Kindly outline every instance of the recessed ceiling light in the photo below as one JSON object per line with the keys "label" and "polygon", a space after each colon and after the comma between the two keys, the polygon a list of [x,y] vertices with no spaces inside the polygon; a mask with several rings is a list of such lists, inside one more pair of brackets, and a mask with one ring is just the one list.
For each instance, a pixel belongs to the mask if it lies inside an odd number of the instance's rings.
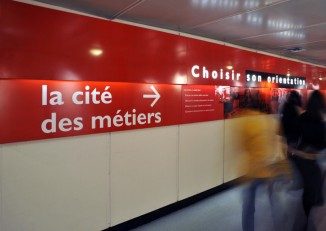
{"label": "recessed ceiling light", "polygon": [[91,55],[95,56],[99,56],[103,54],[103,50],[98,48],[92,48],[94,49],[90,49],[90,51],[89,51]]}
{"label": "recessed ceiling light", "polygon": [[294,53],[304,51],[305,49],[301,47],[294,47],[290,48],[286,48],[285,51],[288,51]]}

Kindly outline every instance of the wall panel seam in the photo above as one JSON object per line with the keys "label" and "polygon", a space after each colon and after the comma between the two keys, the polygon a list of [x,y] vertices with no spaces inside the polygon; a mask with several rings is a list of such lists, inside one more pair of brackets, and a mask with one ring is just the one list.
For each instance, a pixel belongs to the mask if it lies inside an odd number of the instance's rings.
{"label": "wall panel seam", "polygon": [[108,181],[109,179],[108,186],[108,193],[109,191],[108,199],[108,203],[107,216],[109,227],[111,226],[112,222],[112,207],[111,209],[112,202],[111,177],[112,176],[111,171],[111,157],[112,151],[111,134],[113,133],[108,133],[108,137],[106,145],[106,152],[108,155]]}
{"label": "wall panel seam", "polygon": [[3,221],[2,223],[3,219],[3,165],[2,167],[3,163],[3,152],[2,148],[3,149],[2,145],[0,145],[0,230],[3,230]]}
{"label": "wall panel seam", "polygon": [[223,120],[223,144],[222,153],[223,151],[222,156],[222,167],[223,171],[222,176],[222,183],[225,183],[225,126],[226,128],[225,124],[225,120]]}
{"label": "wall panel seam", "polygon": [[177,128],[177,201],[181,200],[180,199],[179,197],[180,193],[180,168],[179,164],[180,160],[180,125],[178,125]]}

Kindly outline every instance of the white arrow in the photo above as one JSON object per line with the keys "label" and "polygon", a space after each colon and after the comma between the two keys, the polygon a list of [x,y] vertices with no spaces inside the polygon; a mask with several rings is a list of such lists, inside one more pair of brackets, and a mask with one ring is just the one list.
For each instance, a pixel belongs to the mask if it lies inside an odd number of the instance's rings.
{"label": "white arrow", "polygon": [[153,94],[143,94],[143,98],[153,98],[154,100],[151,104],[151,106],[152,108],[159,99],[160,97],[160,95],[153,85],[150,86],[151,90],[155,93]]}

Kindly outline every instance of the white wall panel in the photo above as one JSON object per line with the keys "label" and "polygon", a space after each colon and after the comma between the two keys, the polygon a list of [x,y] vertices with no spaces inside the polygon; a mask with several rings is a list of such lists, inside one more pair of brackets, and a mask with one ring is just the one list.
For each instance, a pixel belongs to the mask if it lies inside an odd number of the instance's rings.
{"label": "white wall panel", "polygon": [[223,160],[224,128],[224,121],[220,121],[204,122],[200,123],[181,125],[180,128],[180,147],[179,166],[179,199],[183,199],[209,189],[214,187],[223,183]]}
{"label": "white wall panel", "polygon": [[108,135],[103,135],[82,136],[70,138],[54,139],[41,141],[18,143],[3,145],[2,162],[2,211],[3,218],[1,231],[42,231],[46,230],[61,231],[69,231],[74,230],[79,231],[102,230],[109,226],[108,212],[109,208],[109,185],[108,165],[109,158],[108,151]]}
{"label": "white wall panel", "polygon": [[111,174],[111,223],[114,225],[154,210],[174,202],[177,200],[177,176],[178,126],[163,127],[139,130],[112,133],[111,140],[111,158],[110,162]]}
{"label": "white wall panel", "polygon": [[243,170],[244,156],[245,154],[240,144],[241,136],[237,131],[239,127],[243,122],[244,118],[234,118],[225,120],[225,131],[224,166],[224,182],[227,182],[237,178],[244,174],[242,170]]}

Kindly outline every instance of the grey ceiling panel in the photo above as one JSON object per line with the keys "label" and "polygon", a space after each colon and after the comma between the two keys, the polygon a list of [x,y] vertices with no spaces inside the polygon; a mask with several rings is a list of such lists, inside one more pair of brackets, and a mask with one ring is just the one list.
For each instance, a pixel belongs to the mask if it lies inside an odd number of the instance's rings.
{"label": "grey ceiling panel", "polygon": [[[325,64],[326,62],[326,40],[320,40],[322,41],[318,41],[304,44],[293,44],[289,46],[279,47],[267,50],[268,52],[275,53],[289,57],[300,59],[307,61],[312,61],[315,63],[321,64]],[[290,49],[294,47],[298,47],[302,48],[302,51],[296,52],[291,52]]]}
{"label": "grey ceiling panel", "polygon": [[115,16],[117,14],[125,9],[130,7],[131,6],[136,5],[139,0],[37,0],[37,1],[69,9],[98,16],[107,18],[111,18]]}
{"label": "grey ceiling panel", "polygon": [[189,33],[203,34],[209,37],[213,37],[225,41],[229,41],[241,39],[264,34],[268,34],[280,31],[285,31],[293,29],[302,29],[306,27],[324,22],[326,22],[326,16],[325,12],[326,8],[326,0],[296,0],[286,2],[259,10],[248,13],[241,14],[221,20],[215,23],[208,24],[195,28],[192,30],[188,30]]}
{"label": "grey ceiling panel", "polygon": [[[326,37],[325,40],[319,40],[314,42],[304,43],[293,44],[281,47],[280,48],[280,49],[284,49],[291,48],[295,46],[297,47],[301,47],[305,50],[318,51],[322,50],[326,50]],[[326,52],[325,55],[326,57]]]}
{"label": "grey ceiling panel", "polygon": [[272,34],[264,35],[247,39],[236,41],[236,43],[240,45],[253,47],[260,48],[270,49],[272,47],[282,47],[286,46],[289,47],[294,46],[298,46],[295,44],[299,44],[310,43],[316,41],[324,40],[326,32],[326,23],[320,25],[308,28],[307,29],[293,30],[278,32]]}
{"label": "grey ceiling panel", "polygon": [[285,0],[206,0],[146,0],[141,4],[120,16],[120,19],[128,20],[140,23],[152,25],[158,25],[167,28],[184,28],[196,26],[196,25],[224,18],[236,14],[250,10],[266,6],[266,5],[283,1]]}
{"label": "grey ceiling panel", "polygon": [[[325,40],[326,28],[326,23],[303,30],[295,30],[282,32],[278,32],[273,34],[242,40],[237,41],[236,44],[243,46],[265,51],[293,58],[300,59],[306,61],[324,65],[326,64],[326,44]],[[289,51],[294,48],[302,51],[297,52]]]}

